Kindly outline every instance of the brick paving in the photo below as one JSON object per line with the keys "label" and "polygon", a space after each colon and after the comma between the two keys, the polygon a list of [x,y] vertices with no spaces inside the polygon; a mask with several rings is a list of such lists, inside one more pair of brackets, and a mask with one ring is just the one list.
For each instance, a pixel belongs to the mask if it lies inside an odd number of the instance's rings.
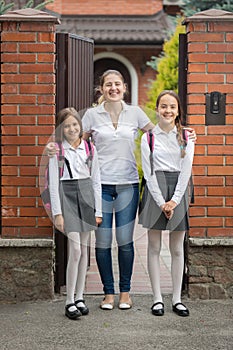
{"label": "brick paving", "polygon": [[[138,294],[152,294],[151,289],[150,282],[147,270],[147,235],[146,230],[140,225],[136,225],[134,237],[135,247],[135,254],[134,267],[132,279],[131,293]],[[162,249],[160,262],[161,274],[161,289],[163,294],[171,294],[172,288],[170,269],[170,254],[168,249],[169,235],[167,231],[163,231]],[[85,294],[102,294],[103,292],[102,286],[97,267],[95,257],[95,240],[94,233],[92,233],[91,240],[90,267],[87,274]],[[115,288],[117,294],[119,292],[118,285],[118,273],[117,250],[116,242],[114,242],[112,251],[113,255],[113,267],[115,282]]]}

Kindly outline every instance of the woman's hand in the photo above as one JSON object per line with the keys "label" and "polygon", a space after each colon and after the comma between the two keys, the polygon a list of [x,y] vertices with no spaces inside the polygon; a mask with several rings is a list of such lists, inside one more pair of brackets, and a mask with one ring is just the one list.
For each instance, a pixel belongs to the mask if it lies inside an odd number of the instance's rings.
{"label": "woman's hand", "polygon": [[49,142],[46,146],[46,152],[49,157],[52,157],[56,154],[57,150],[56,143],[52,142]]}
{"label": "woman's hand", "polygon": [[54,224],[57,229],[61,232],[63,233],[65,232],[64,229],[64,219],[62,215],[63,214],[58,214],[60,215],[56,215],[54,219]]}
{"label": "woman's hand", "polygon": [[102,217],[96,217],[95,220],[96,218],[96,223],[98,227],[102,222]]}
{"label": "woman's hand", "polygon": [[190,127],[185,127],[183,128],[189,132],[188,137],[190,137],[188,138],[194,142],[198,141],[197,140],[197,136],[196,133],[194,129]]}

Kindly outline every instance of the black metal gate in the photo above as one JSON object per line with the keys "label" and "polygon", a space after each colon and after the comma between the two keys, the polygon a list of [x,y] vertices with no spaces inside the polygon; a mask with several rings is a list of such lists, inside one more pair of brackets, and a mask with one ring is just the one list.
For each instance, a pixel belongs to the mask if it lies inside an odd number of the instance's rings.
{"label": "black metal gate", "polygon": [[[183,109],[184,115],[184,120],[183,122],[185,126],[187,123],[186,117],[187,111],[187,63],[188,65],[187,58],[187,35],[185,34],[180,34],[179,37],[179,61],[178,88],[178,92]],[[188,236],[186,232],[184,243],[184,271],[183,276],[182,291],[187,292],[188,284]]]}
{"label": "black metal gate", "polygon": [[[80,112],[81,117],[86,108],[90,107],[93,102],[93,80],[94,82],[93,67],[94,43],[91,39],[80,37],[78,35],[66,33],[57,33],[56,36],[56,112],[65,107],[73,107]],[[65,285],[65,281],[67,258],[67,237],[58,231],[55,231],[55,291],[59,293],[61,286]]]}

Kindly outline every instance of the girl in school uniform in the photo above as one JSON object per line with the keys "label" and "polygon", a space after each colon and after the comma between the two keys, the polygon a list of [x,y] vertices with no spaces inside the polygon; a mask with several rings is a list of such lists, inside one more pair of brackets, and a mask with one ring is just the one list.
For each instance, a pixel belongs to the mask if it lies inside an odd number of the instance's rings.
{"label": "girl in school uniform", "polygon": [[88,242],[91,230],[95,230],[102,221],[101,190],[100,176],[97,153],[94,147],[92,156],[91,167],[86,150],[84,141],[82,138],[82,124],[78,113],[73,107],[62,109],[58,114],[56,130],[56,141],[62,143],[65,158],[63,174],[59,181],[59,176],[58,157],[54,154],[49,160],[49,188],[51,200],[52,213],[55,227],[68,236],[68,260],[66,274],[66,289],[67,293],[65,311],[65,315],[71,319],[76,319],[82,315],[87,315],[89,310],[85,303],[83,297],[87,267],[87,250]]}
{"label": "girl in school uniform", "polygon": [[181,124],[182,116],[182,111],[179,98],[175,92],[166,90],[160,93],[157,100],[156,107],[159,121],[153,130],[154,145],[153,152],[153,172],[151,171],[150,150],[146,133],[142,137],[141,145],[142,161],[142,167],[146,181],[146,185],[142,200],[139,221],[143,226],[148,229],[148,269],[153,293],[154,301],[151,309],[153,315],[158,316],[164,315],[164,306],[160,288],[160,274],[159,259],[161,248],[161,240],[162,230],[170,230],[169,243],[172,264],[171,269],[173,287],[172,306],[173,312],[180,316],[189,316],[189,309],[181,302],[181,292],[184,264],[184,259],[183,244],[185,233],[189,228],[188,217],[188,185],[191,174],[192,165],[194,153],[194,143],[189,138],[185,139]]}

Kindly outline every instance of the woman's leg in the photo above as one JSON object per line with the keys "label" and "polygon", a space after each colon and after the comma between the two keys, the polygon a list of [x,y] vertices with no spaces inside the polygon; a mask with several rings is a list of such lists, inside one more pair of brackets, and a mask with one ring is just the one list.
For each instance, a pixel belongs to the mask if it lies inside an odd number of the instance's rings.
{"label": "woman's leg", "polygon": [[116,238],[118,246],[118,252],[119,272],[120,276],[119,287],[121,293],[120,298],[120,302],[125,302],[129,301],[129,297],[128,292],[130,291],[131,283],[132,272],[133,270],[134,254],[133,235],[136,215],[138,206],[139,193],[138,184],[133,184],[131,185],[116,186],[116,190],[117,194],[116,199],[114,205],[115,209],[116,225]]}
{"label": "woman's leg", "polygon": [[103,216],[101,225],[97,228],[96,233],[96,259],[98,268],[103,286],[103,288],[105,295],[111,295],[111,303],[113,299],[114,289],[114,281],[112,265],[112,229],[113,211],[114,191],[115,187],[110,185],[102,185],[102,208]]}
{"label": "woman's leg", "polygon": [[[174,305],[181,302],[181,292],[183,276],[184,262],[184,250],[183,245],[185,233],[185,231],[172,231],[174,232],[170,232],[169,249],[170,249],[171,257],[171,271],[173,287],[173,291],[172,304]],[[182,306],[178,306],[178,308],[182,309]]]}
{"label": "woman's leg", "polygon": [[[154,304],[155,303],[161,302],[163,301],[161,293],[160,282],[160,259],[161,245],[161,241],[162,231],[158,230],[154,230],[150,229],[152,230],[148,230],[148,271],[150,279],[153,295]],[[161,304],[157,304],[153,309],[161,309],[162,305]]]}
{"label": "woman's leg", "polygon": [[[77,278],[78,270],[79,263],[81,254],[80,241],[80,236],[78,232],[70,232],[68,235],[68,260],[66,272],[66,290],[67,294],[66,301],[66,305],[75,303],[74,302],[74,295]],[[72,307],[68,309],[71,311],[75,311],[76,309],[75,305]]]}
{"label": "woman's leg", "polygon": [[[82,300],[85,286],[86,276],[87,270],[88,254],[87,246],[88,248],[88,241],[90,236],[90,232],[82,232],[81,234],[80,232],[81,246],[81,254],[78,267],[78,271],[76,287],[76,295],[75,300]],[[80,307],[85,305],[77,305],[80,306]]]}

